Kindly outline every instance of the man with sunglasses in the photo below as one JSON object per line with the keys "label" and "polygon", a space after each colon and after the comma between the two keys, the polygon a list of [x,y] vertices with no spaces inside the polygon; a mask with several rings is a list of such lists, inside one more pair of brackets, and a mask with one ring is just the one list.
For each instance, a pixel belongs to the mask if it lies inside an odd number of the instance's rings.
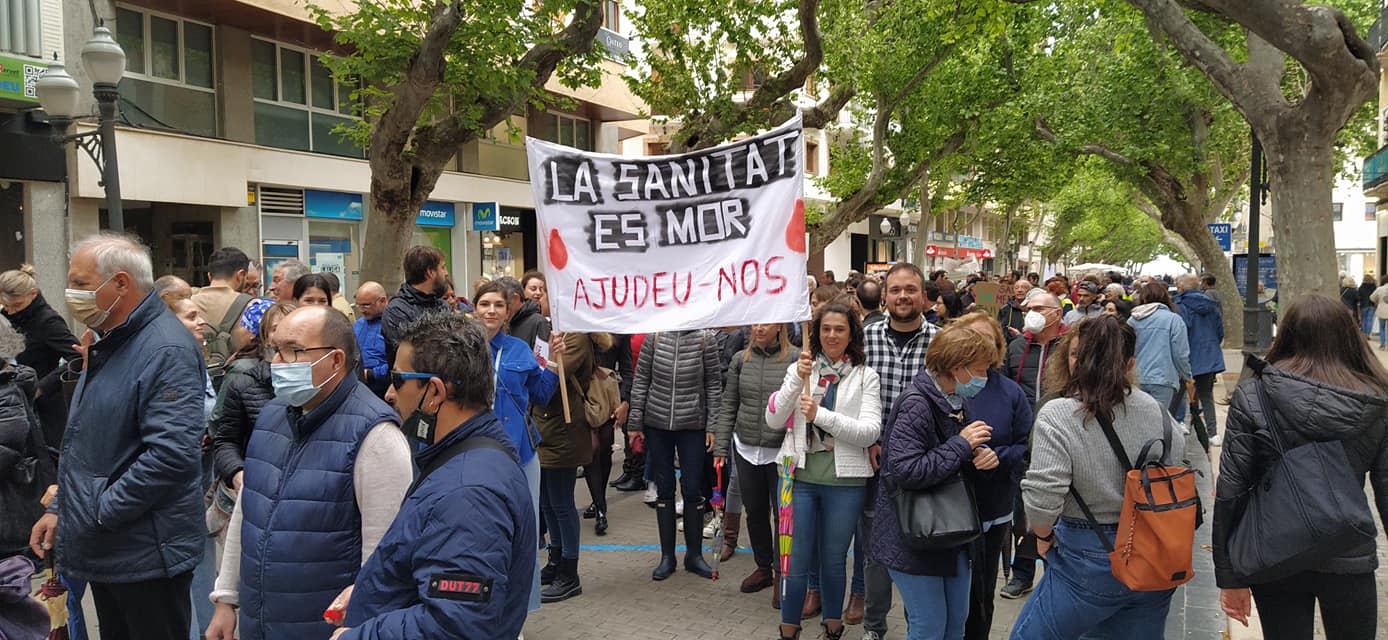
{"label": "man with sunglasses", "polygon": [[333,639],[514,638],[520,633],[527,615],[536,562],[537,526],[529,485],[509,436],[491,409],[495,378],[485,330],[481,324],[453,314],[426,314],[404,328],[396,357],[389,398],[404,419],[406,434],[426,447],[415,456],[420,473],[387,535],[361,571],[350,594],[344,594],[345,626],[334,634]]}
{"label": "man with sunglasses", "polygon": [[205,636],[210,640],[288,638],[326,640],[333,629],[323,623],[323,611],[354,578],[392,523],[414,475],[410,447],[399,427],[397,413],[358,381],[359,359],[352,327],[345,316],[325,306],[304,306],[281,319],[272,337],[271,373],[275,396],[262,410],[246,450],[242,493],[233,514],[213,598],[219,605]]}

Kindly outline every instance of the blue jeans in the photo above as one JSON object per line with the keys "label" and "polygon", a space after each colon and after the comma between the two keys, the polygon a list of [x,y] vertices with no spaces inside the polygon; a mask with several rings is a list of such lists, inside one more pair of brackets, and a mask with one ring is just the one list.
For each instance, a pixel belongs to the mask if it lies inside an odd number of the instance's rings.
{"label": "blue jeans", "polygon": [[82,601],[87,588],[87,582],[60,575],[61,582],[67,587],[68,627],[70,640],[88,640],[84,611],[82,605]]}
{"label": "blue jeans", "polygon": [[781,604],[781,623],[800,626],[810,569],[817,566],[821,586],[822,620],[841,620],[846,580],[846,557],[865,502],[866,488],[862,486],[834,486],[795,481],[792,491],[793,528],[790,572],[787,577],[786,593]]}
{"label": "blue jeans", "polygon": [[907,640],[959,640],[963,638],[970,607],[971,570],[968,561],[967,553],[961,549],[958,553],[955,575],[948,577],[915,575],[889,569],[890,574],[901,595],[907,618]]}
{"label": "blue jeans", "polygon": [[542,468],[540,476],[541,481],[540,504],[544,519],[549,525],[551,545],[559,548],[563,559],[577,559],[579,555],[580,536],[579,532],[580,522],[574,499],[576,476],[576,468],[560,468],[552,469]]}
{"label": "blue jeans", "polygon": [[[522,465],[525,473],[531,494],[532,505],[535,513],[538,533],[538,524],[540,517],[540,481],[541,469],[537,454],[532,456],[530,461]],[[533,575],[531,594],[528,608],[529,612],[537,611],[541,608],[540,593],[542,587],[540,583],[543,562],[536,562]]]}
{"label": "blue jeans", "polygon": [[[852,595],[865,595],[865,568],[866,554],[863,546],[866,536],[865,529],[861,520],[853,537],[852,549],[854,554],[853,561],[853,573],[848,592]],[[820,591],[820,583],[817,569],[812,567],[808,580],[808,589],[816,591]]]}
{"label": "blue jeans", "polygon": [[[208,597],[213,589],[218,569],[218,560],[215,556],[215,540],[209,536],[204,536],[201,558],[195,567],[190,585],[190,597],[192,605],[190,640],[202,640],[206,628],[210,623],[215,607]],[[215,480],[212,463],[212,457],[209,455],[202,458],[203,488],[210,487]]]}
{"label": "blue jeans", "polygon": [[1374,328],[1375,306],[1371,306],[1361,310],[1361,330],[1366,336],[1371,335]]}
{"label": "blue jeans", "polygon": [[1379,328],[1380,346],[1381,348],[1388,347],[1388,319],[1379,319]]}
{"label": "blue jeans", "polygon": [[[1057,544],[1048,551],[1046,570],[1039,584],[1022,609],[1011,635],[1012,640],[1072,640],[1076,638],[1098,639],[1161,640],[1174,589],[1149,592],[1131,591],[1112,575],[1108,555],[1086,522],[1063,518],[1056,527]],[[1111,542],[1116,533],[1117,525],[1103,527]]]}
{"label": "blue jeans", "polygon": [[1158,402],[1160,406],[1167,408],[1169,413],[1178,388],[1158,385],[1146,384],[1141,384],[1140,388]]}

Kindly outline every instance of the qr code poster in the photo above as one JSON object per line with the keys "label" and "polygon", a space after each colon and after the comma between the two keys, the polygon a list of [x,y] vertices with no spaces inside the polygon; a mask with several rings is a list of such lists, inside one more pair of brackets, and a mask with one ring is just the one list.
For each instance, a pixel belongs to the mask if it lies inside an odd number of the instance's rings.
{"label": "qr code poster", "polygon": [[37,92],[36,87],[38,79],[46,69],[46,67],[37,65],[25,64],[23,67],[23,93],[26,98],[37,99]]}
{"label": "qr code poster", "polygon": [[0,99],[6,99],[27,102],[37,102],[37,82],[48,67],[44,63],[0,56]]}

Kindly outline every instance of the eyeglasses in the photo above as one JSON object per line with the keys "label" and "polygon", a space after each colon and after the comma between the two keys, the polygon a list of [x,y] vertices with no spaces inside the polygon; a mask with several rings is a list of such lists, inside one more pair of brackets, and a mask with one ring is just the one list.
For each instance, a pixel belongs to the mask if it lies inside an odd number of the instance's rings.
{"label": "eyeglasses", "polygon": [[337,349],[337,347],[329,346],[303,348],[287,347],[277,348],[275,352],[283,363],[298,363],[299,354],[312,351],[329,350]]}
{"label": "eyeglasses", "polygon": [[444,375],[424,372],[406,372],[392,369],[389,373],[389,378],[390,384],[398,389],[402,386],[404,381],[409,380],[422,380],[426,381],[436,377],[447,380]]}

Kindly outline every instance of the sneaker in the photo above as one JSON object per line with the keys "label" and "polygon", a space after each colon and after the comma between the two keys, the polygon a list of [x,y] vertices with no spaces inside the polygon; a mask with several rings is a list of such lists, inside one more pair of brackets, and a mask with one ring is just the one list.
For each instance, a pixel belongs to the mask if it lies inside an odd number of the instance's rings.
{"label": "sneaker", "polygon": [[1210,446],[1222,446],[1222,435],[1217,434],[1209,437],[1209,442]]}
{"label": "sneaker", "polygon": [[1033,590],[1033,585],[1029,582],[1024,582],[1019,579],[1015,578],[1007,583],[1000,591],[999,595],[1004,598],[1009,599],[1017,599],[1022,597]]}
{"label": "sneaker", "polygon": [[646,490],[642,501],[653,508],[658,499],[656,487],[653,482],[647,484]]}
{"label": "sneaker", "polygon": [[875,631],[865,631],[861,637],[861,640],[883,640],[883,636]]}
{"label": "sneaker", "polygon": [[712,539],[719,532],[722,522],[721,515],[715,514],[708,522],[703,529],[702,533],[704,539]]}
{"label": "sneaker", "polygon": [[676,515],[682,517],[684,513],[684,501],[681,500],[676,503]]}

